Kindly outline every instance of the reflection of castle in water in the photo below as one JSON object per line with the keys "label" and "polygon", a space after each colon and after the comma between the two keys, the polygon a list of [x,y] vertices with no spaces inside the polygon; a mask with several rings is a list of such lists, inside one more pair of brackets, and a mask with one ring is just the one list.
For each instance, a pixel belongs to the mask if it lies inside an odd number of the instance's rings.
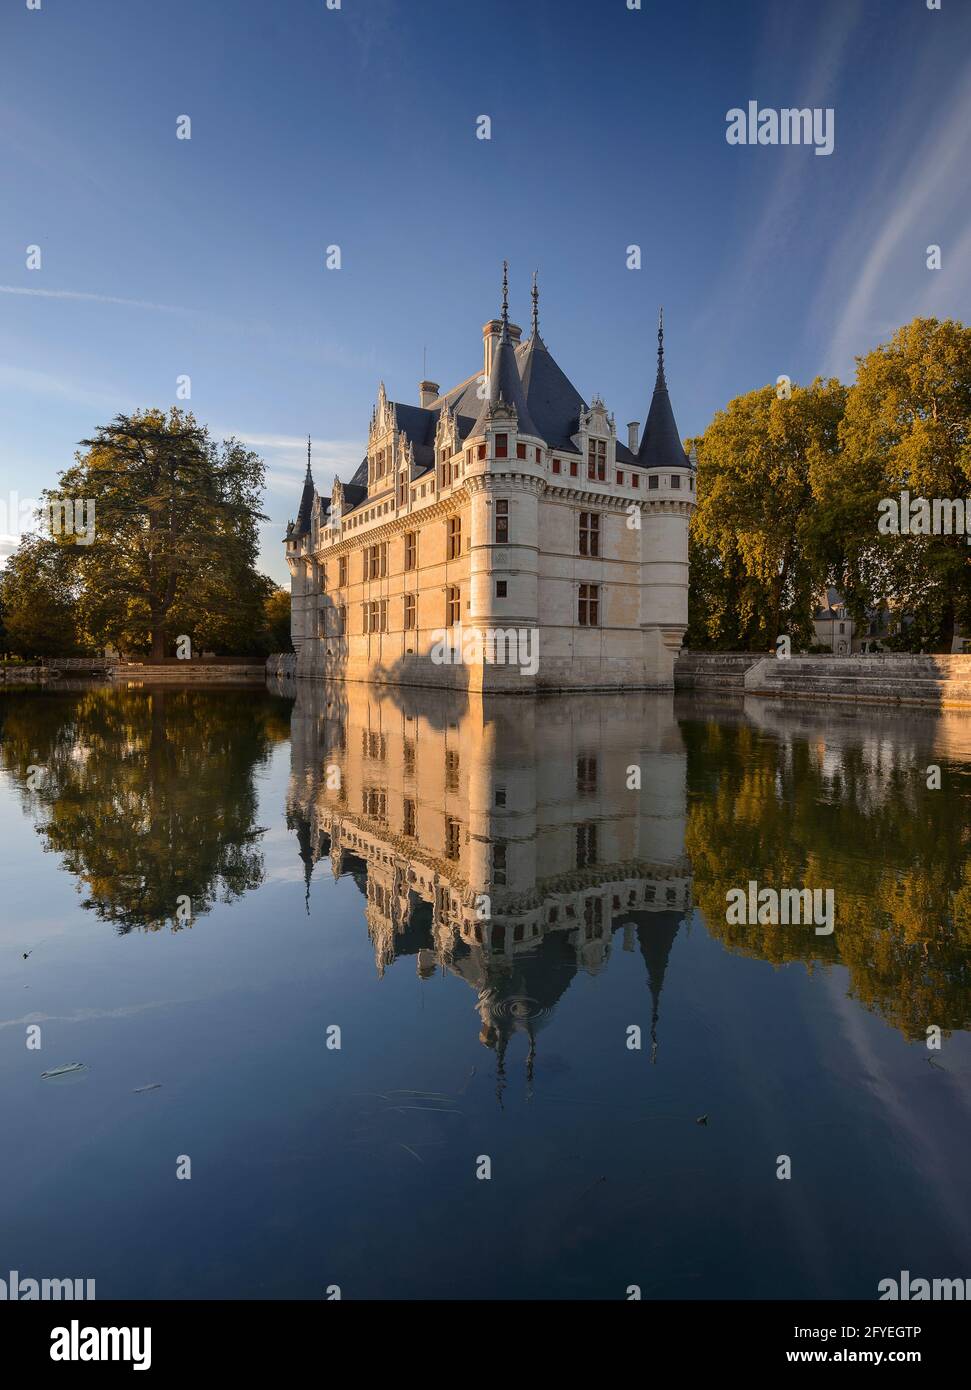
{"label": "reflection of castle in water", "polygon": [[443,968],[463,978],[477,993],[481,1041],[502,1056],[513,1032],[526,1032],[532,1061],[536,1032],[579,971],[598,973],[607,962],[618,929],[624,951],[641,951],[653,1000],[652,1045],[655,1051],[658,1004],[669,952],[691,900],[690,868],[684,853],[686,759],[670,695],[595,695],[535,700],[346,685],[300,682],[292,719],[292,764],[288,814],[305,866],[308,896],[315,863],[328,856],[334,877],[350,873],[366,897],[366,920],[380,974],[400,956],[413,955],[423,978]]}

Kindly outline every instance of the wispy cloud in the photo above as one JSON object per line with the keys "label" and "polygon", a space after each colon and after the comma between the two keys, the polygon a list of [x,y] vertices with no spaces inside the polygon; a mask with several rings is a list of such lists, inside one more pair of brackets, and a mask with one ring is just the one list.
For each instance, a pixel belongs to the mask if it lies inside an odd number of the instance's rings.
{"label": "wispy cloud", "polygon": [[[853,356],[872,347],[879,337],[902,321],[899,309],[890,323],[887,316],[886,286],[898,283],[898,267],[923,266],[927,245],[942,242],[944,227],[960,223],[959,239],[952,235],[942,249],[945,271],[928,273],[927,293],[916,297],[911,313],[937,295],[947,275],[947,298],[952,307],[962,302],[971,281],[971,270],[961,256],[971,238],[971,211],[966,174],[968,129],[971,125],[971,72],[966,71],[951,98],[940,106],[941,120],[928,121],[925,110],[918,128],[927,133],[920,142],[908,138],[914,126],[889,133],[888,145],[893,148],[893,165],[888,161],[882,172],[884,197],[860,200],[860,211],[844,228],[831,256],[831,292],[828,299],[842,306],[829,337],[826,359],[829,370],[851,375]],[[855,268],[851,285],[844,283],[847,266]],[[910,158],[901,162],[901,152],[910,149]],[[870,186],[880,190],[881,182],[876,176]]]}
{"label": "wispy cloud", "polygon": [[130,410],[134,408],[130,402],[126,403],[117,391],[111,391],[102,386],[92,386],[40,371],[0,363],[0,387],[6,387],[19,394],[55,397],[97,410],[109,410],[113,416],[120,410]]}
{"label": "wispy cloud", "polygon": [[18,296],[65,300],[82,301],[121,306],[173,314],[187,314],[193,312],[182,306],[168,305],[122,297],[62,289],[45,289],[0,285],[0,293]]}

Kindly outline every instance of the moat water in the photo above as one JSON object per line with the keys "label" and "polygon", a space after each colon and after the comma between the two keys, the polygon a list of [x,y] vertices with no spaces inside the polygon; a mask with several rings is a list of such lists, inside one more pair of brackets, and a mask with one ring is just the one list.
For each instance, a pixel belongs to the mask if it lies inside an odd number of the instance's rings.
{"label": "moat water", "polygon": [[[493,701],[346,686],[285,691],[85,688],[0,692],[0,845],[4,904],[0,939],[0,1278],[94,1278],[99,1298],[277,1298],[482,1299],[663,1298],[875,1298],[885,1277],[971,1277],[971,716],[640,695]],[[833,889],[836,929],[726,923],[726,894],[748,884]]]}

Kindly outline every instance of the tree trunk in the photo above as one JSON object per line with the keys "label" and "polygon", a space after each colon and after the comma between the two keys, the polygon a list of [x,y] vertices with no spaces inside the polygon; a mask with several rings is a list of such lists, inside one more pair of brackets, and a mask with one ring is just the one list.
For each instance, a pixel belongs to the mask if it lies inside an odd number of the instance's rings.
{"label": "tree trunk", "polygon": [[949,595],[946,601],[942,615],[938,638],[939,653],[950,654],[952,650],[955,628],[955,604],[953,595]]}
{"label": "tree trunk", "polygon": [[163,658],[166,654],[166,631],[164,622],[153,622],[152,631],[151,654],[153,658]]}

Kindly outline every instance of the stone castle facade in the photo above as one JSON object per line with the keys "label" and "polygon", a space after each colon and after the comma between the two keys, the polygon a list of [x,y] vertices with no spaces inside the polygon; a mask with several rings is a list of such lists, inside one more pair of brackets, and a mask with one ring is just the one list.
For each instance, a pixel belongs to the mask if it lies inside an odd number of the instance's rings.
{"label": "stone castle facade", "polygon": [[692,870],[685,852],[687,753],[669,696],[644,692],[619,700],[592,694],[540,701],[347,683],[299,681],[292,716],[288,823],[296,831],[310,900],[313,874],[351,875],[366,898],[366,921],[379,974],[409,956],[423,978],[443,970],[461,977],[475,993],[483,1043],[502,1052],[511,1033],[550,1014],[577,974],[600,972],[616,948],[642,954],[652,995],[651,1044],[655,1043],[659,996],[672,944],[692,905]]}
{"label": "stone castle facade", "polygon": [[367,455],[348,484],[336,479],[329,499],[315,492],[309,463],[298,514],[284,540],[292,590],[292,633],[297,675],[521,693],[590,688],[672,688],[674,663],[688,622],[688,524],[695,501],[695,471],[680,442],[663,371],[663,327],[659,327],[657,379],[644,432],[632,421],[626,443],[617,438],[613,416],[599,397],[587,404],[554,360],[540,334],[535,281],[531,333],[526,342],[509,318],[505,275],[502,313],[483,327],[483,368],[445,393],[432,381],[421,382],[419,405],[392,402],[381,384],[369,428]]}

